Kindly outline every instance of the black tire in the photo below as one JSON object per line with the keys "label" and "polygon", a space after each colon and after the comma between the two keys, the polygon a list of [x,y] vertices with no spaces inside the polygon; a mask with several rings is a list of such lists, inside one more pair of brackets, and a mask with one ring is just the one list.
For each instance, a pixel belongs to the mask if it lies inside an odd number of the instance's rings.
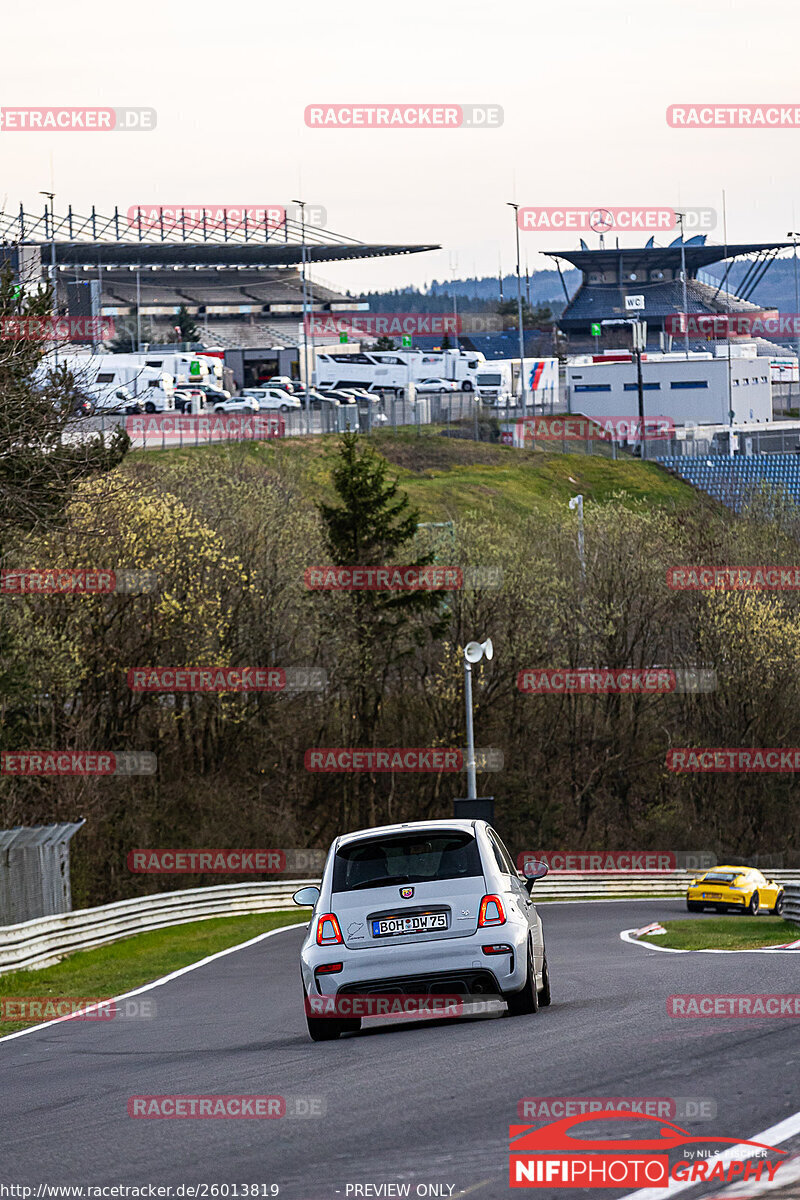
{"label": "black tire", "polygon": [[405,395],[405,392],[403,388],[398,388],[395,392],[396,399],[403,399]]}
{"label": "black tire", "polygon": [[447,394],[448,390],[449,389],[440,388],[438,394],[443,395]]}
{"label": "black tire", "polygon": [[539,1007],[548,1007],[551,1003],[551,994],[548,965],[547,960],[546,950],[545,948],[543,961],[542,974],[543,985],[538,994],[538,999]]}
{"label": "black tire", "polygon": [[774,915],[778,916],[782,915],[784,903],[784,892],[780,891],[777,896],[774,907],[769,911]]}
{"label": "black tire", "polygon": [[214,410],[216,414],[217,413],[223,413],[223,415],[225,411],[224,407],[220,406],[216,406]]}
{"label": "black tire", "polygon": [[338,1039],[343,1030],[341,1027],[342,1022],[331,1018],[319,1018],[311,1017],[307,1015],[306,1018],[309,1035],[313,1041],[318,1042]]}
{"label": "black tire", "polygon": [[759,895],[758,891],[755,891],[751,897],[750,901],[745,910],[748,915],[757,916],[759,909]]}
{"label": "black tire", "polygon": [[154,403],[150,401],[145,403],[144,408],[146,413],[152,414],[156,412],[156,407]]}
{"label": "black tire", "polygon": [[461,389],[465,392],[469,392],[473,391],[473,387],[472,383],[468,380],[463,381]]}
{"label": "black tire", "polygon": [[508,993],[504,996],[507,1004],[509,1016],[531,1015],[537,1012],[539,1007],[539,999],[536,982],[530,938],[528,942],[526,979],[522,989],[518,992]]}
{"label": "black tire", "polygon": [[687,900],[686,905],[688,911],[693,912],[698,912],[702,910],[702,906],[700,903]]}

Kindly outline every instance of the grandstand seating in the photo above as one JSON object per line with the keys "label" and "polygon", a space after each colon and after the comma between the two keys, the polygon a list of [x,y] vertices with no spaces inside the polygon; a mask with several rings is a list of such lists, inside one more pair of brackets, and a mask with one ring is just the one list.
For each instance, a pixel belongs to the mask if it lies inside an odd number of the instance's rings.
{"label": "grandstand seating", "polygon": [[800,505],[800,454],[760,454],[749,456],[676,456],[662,457],[656,460],[673,474],[738,512],[747,506],[752,497],[763,486],[783,492]]}

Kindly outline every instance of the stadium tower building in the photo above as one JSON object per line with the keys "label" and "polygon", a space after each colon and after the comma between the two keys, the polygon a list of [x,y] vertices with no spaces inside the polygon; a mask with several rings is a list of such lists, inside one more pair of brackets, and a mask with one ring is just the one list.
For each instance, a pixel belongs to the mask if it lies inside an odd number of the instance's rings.
{"label": "stadium tower building", "polygon": [[[647,323],[647,339],[649,348],[683,349],[683,336],[670,336],[666,323],[669,316],[684,312],[683,263],[686,271],[686,308],[690,314],[760,313],[764,309],[749,299],[780,251],[790,247],[791,243],[758,243],[723,246],[707,244],[705,234],[682,241],[680,237],[666,246],[655,246],[653,237],[642,248],[621,247],[590,249],[581,238],[580,249],[543,252],[555,260],[560,276],[562,259],[582,272],[582,281],[571,299],[562,278],[567,303],[557,325],[567,335],[570,354],[631,347],[630,319],[639,319]],[[724,289],[732,263],[741,257],[752,260],[738,286],[738,296]],[[727,265],[719,283],[699,278],[702,269],[723,261]],[[708,342],[694,338],[689,348],[707,350]],[[593,326],[602,329],[599,338],[593,335]]]}

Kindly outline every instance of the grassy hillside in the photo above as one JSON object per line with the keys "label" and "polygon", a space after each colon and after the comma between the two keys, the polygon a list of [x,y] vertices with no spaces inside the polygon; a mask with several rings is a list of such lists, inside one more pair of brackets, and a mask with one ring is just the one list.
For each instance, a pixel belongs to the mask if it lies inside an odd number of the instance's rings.
{"label": "grassy hillside", "polygon": [[[653,463],[643,462],[627,456],[614,460],[603,456],[517,449],[497,444],[445,437],[435,426],[421,430],[381,431],[372,435],[372,443],[395,467],[403,487],[426,520],[446,520],[468,511],[510,519],[534,509],[565,505],[570,497],[581,491],[587,503],[605,501],[616,495],[622,502],[649,501],[652,505],[678,511],[703,505],[719,512],[719,506]],[[305,490],[316,498],[331,498],[330,471],[337,444],[336,435],[310,438],[295,438],[272,442],[247,442],[195,448],[134,452],[138,461],[180,456],[190,460],[207,455],[251,459],[303,477]]]}

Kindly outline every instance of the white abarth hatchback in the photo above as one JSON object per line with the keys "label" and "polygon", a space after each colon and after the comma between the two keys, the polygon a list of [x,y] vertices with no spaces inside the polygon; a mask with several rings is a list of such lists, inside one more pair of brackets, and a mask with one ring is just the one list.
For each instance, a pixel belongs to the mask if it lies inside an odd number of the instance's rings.
{"label": "white abarth hatchback", "polygon": [[[329,849],[320,887],[307,886],[295,893],[294,902],[315,907],[301,951],[301,969],[309,1034],[314,1041],[330,1040],[360,1028],[361,1017],[339,1017],[340,1010],[353,1011],[342,997],[498,997],[506,1001],[510,1016],[531,1013],[550,1003],[550,987],[541,921],[530,894],[534,880],[547,872],[546,864],[534,863],[522,878],[496,832],[483,820],[436,820],[370,828],[338,837]],[[336,999],[330,1015],[313,1015],[326,1006],[325,997]]]}

